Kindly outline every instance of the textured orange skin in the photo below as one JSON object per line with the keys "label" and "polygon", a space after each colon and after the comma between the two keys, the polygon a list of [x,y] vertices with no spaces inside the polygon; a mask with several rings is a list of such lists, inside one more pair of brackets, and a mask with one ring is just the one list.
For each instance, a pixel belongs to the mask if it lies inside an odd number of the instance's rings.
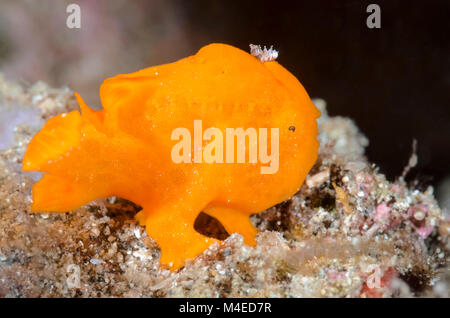
{"label": "textured orange skin", "polygon": [[[147,68],[134,73],[115,76],[104,81],[99,91],[103,108],[99,112],[88,108],[76,93],[82,112],[74,111],[51,118],[29,144],[23,162],[23,171],[45,171],[44,177],[33,187],[32,211],[67,212],[99,198],[117,196],[133,201],[144,208],[135,216],[161,248],[161,263],[167,264],[173,270],[183,266],[185,260],[196,256],[217,240],[203,236],[194,230],[193,223],[201,210],[218,219],[229,233],[240,232],[248,245],[254,245],[257,230],[250,221],[249,217],[289,198],[298,191],[310,169],[317,159],[318,148],[316,119],[320,114],[297,79],[276,62],[263,62],[241,50],[225,44],[212,44],[202,48],[197,54],[169,64]],[[171,159],[171,150],[176,141],[170,139],[174,128],[187,127],[192,133],[194,120],[202,119],[204,128],[219,127],[225,137],[225,128],[279,128],[279,171],[273,174],[260,174],[260,164],[232,163],[174,163]]]}

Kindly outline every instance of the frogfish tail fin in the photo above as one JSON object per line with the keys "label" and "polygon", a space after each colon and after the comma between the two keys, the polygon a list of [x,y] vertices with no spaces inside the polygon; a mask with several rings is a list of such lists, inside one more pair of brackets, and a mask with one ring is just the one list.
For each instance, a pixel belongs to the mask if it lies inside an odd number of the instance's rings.
{"label": "frogfish tail fin", "polygon": [[41,130],[33,138],[29,144],[24,157],[22,165],[22,169],[25,171],[41,171],[45,172],[45,167],[50,164],[54,160],[58,158],[74,147],[78,146],[80,142],[82,120],[79,111],[72,111],[72,112],[60,114],[48,120]]}
{"label": "frogfish tail fin", "polygon": [[67,178],[63,177],[46,174],[44,174],[40,181],[33,186],[32,192],[33,202],[31,206],[31,212],[41,212],[45,211],[52,212],[66,212],[78,208],[87,203],[93,200],[83,186]]}

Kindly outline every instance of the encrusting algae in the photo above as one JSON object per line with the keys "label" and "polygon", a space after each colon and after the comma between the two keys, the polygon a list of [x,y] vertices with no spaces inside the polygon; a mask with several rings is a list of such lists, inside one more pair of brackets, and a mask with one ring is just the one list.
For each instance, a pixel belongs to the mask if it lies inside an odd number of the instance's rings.
{"label": "encrusting algae", "polygon": [[[33,201],[31,210],[37,212],[68,212],[99,198],[120,196],[144,207],[135,217],[162,249],[160,262],[174,270],[183,266],[185,260],[196,256],[217,240],[198,233],[194,228],[194,221],[202,211],[220,221],[228,233],[238,232],[243,235],[246,244],[255,245],[256,230],[249,217],[289,198],[297,192],[317,158],[319,145],[316,119],[320,114],[299,81],[275,61],[264,62],[239,49],[223,44],[212,44],[202,48],[197,54],[169,64],[147,68],[134,73],[118,75],[105,81],[99,90],[103,109],[98,111],[91,110],[76,93],[81,110],[63,114],[51,118],[30,142],[23,161],[23,171],[44,171],[42,179],[33,186]],[[278,151],[278,169],[272,173],[260,173],[267,163],[251,160],[253,147],[251,135],[247,134],[244,151],[248,162],[225,160],[225,152],[219,150],[222,143],[218,137],[227,135],[227,129],[233,127],[247,129],[277,129],[277,134],[266,145],[258,144],[260,159],[262,146],[268,154]],[[183,147],[183,159],[180,163],[173,160],[174,130],[184,127],[195,132],[195,121],[200,121],[204,127],[216,127],[215,133],[203,138],[200,150],[194,137],[186,143],[194,158],[187,162]],[[213,150],[215,162],[195,161],[195,155],[206,149]],[[230,148],[239,159],[239,135]]]}

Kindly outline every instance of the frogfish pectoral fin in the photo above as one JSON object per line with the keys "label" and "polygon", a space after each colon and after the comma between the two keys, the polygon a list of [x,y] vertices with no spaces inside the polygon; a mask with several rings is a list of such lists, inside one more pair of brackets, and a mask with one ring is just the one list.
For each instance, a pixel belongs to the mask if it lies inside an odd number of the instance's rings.
{"label": "frogfish pectoral fin", "polygon": [[161,254],[160,263],[165,264],[173,271],[182,267],[187,259],[191,259],[197,256],[203,252],[212,244],[219,241],[215,239],[207,237],[197,232],[193,227],[195,216],[192,218],[176,211],[153,211],[148,214],[143,210],[135,217],[140,221],[141,225],[144,225],[149,236],[155,240],[161,249]]}
{"label": "frogfish pectoral fin", "polygon": [[33,186],[32,192],[33,202],[31,206],[31,212],[66,212],[78,208],[87,203],[93,200],[92,193],[86,190],[86,188],[66,178],[47,174],[44,174],[40,181]]}
{"label": "frogfish pectoral fin", "polygon": [[210,207],[205,209],[205,213],[219,220],[229,234],[238,233],[242,235],[244,239],[245,244],[252,246],[256,244],[255,238],[258,230],[255,226],[251,223],[249,215],[236,210],[224,207]]}

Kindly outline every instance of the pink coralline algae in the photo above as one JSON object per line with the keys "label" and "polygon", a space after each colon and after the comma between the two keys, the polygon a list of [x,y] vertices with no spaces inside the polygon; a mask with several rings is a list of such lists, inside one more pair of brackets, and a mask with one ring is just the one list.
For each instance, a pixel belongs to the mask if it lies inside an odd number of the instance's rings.
{"label": "pink coralline algae", "polygon": [[407,212],[407,213],[415,228],[417,233],[424,239],[428,237],[432,232],[434,228],[434,226],[427,224],[426,223],[425,219],[428,213],[428,206],[422,203],[420,203],[410,207]]}
{"label": "pink coralline algae", "polygon": [[373,216],[375,222],[384,228],[387,228],[389,224],[390,218],[390,208],[384,203],[380,203],[382,204],[377,205],[375,215],[374,213],[374,218]]}

